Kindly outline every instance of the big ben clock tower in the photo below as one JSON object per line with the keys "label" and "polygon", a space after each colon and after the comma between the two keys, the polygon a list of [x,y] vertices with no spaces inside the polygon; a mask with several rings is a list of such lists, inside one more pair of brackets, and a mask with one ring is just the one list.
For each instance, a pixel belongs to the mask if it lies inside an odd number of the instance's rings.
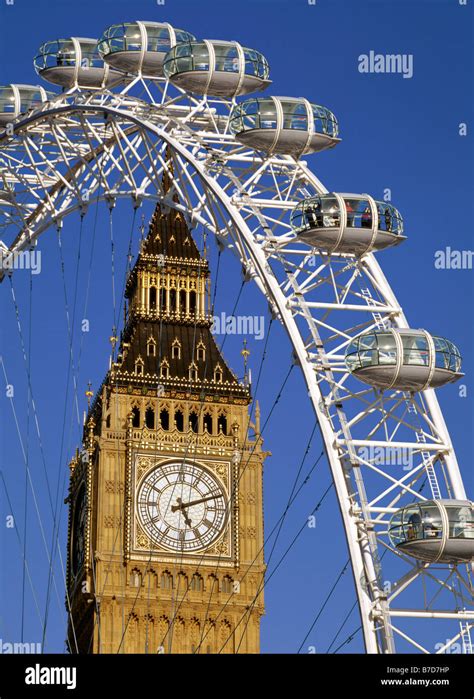
{"label": "big ben clock tower", "polygon": [[264,458],[257,405],[254,424],[249,422],[250,389],[246,382],[241,383],[228,367],[211,334],[208,263],[201,256],[182,214],[158,205],[126,286],[126,320],[116,357],[88,411],[82,446],[70,464],[67,594],[69,617],[68,642],[71,653],[259,653],[259,624],[263,609],[262,579],[264,574],[262,476]]}

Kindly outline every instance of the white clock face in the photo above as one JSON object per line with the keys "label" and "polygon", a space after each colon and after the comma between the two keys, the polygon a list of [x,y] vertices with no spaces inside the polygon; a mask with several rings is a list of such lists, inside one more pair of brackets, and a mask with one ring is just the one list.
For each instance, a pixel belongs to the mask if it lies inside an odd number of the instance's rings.
{"label": "white clock face", "polygon": [[210,472],[195,464],[184,462],[177,462],[158,466],[145,476],[139,487],[137,497],[137,508],[139,520],[149,537],[161,547],[172,551],[189,552],[196,552],[207,548],[219,537],[225,528],[227,511],[227,501],[223,487],[220,483]]}

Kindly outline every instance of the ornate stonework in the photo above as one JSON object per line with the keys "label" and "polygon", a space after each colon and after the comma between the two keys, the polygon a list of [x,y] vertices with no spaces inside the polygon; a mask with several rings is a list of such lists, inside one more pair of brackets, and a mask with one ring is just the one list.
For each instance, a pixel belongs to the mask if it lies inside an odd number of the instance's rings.
{"label": "ornate stonework", "polygon": [[[263,556],[262,441],[257,428],[249,430],[250,388],[231,372],[211,333],[209,271],[195,244],[183,216],[172,209],[165,212],[158,205],[126,287],[126,322],[110,369],[89,410],[82,447],[70,464],[68,552],[68,597],[71,609],[68,637],[71,652],[114,653],[206,653],[259,652],[259,620],[263,610],[263,594],[259,592],[265,569]],[[80,494],[86,491],[84,518],[74,515]],[[84,541],[84,562],[77,552]],[[252,623],[239,623],[250,613]]]}

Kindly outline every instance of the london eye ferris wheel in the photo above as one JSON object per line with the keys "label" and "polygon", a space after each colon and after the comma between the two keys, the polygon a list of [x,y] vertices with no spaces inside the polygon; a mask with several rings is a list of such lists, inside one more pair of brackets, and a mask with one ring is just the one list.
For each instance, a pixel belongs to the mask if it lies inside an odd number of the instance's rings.
{"label": "london eye ferris wheel", "polygon": [[[44,42],[33,61],[38,75],[51,86],[12,84],[0,88],[0,252],[4,260],[41,244],[40,236],[75,212],[87,217],[91,200],[102,200],[112,213],[117,199],[129,198],[136,208],[148,200],[179,210],[191,227],[199,226],[240,261],[247,281],[254,281],[287,334],[324,442],[348,547],[367,653],[395,653],[400,645],[416,653],[446,653],[457,642],[465,653],[472,653],[471,630],[474,623],[472,564],[474,557],[474,513],[435,390],[462,377],[461,352],[450,339],[434,335],[427,329],[412,328],[380,266],[378,253],[406,241],[402,216],[390,201],[378,201],[366,193],[328,192],[302,157],[339,146],[338,120],[330,110],[303,97],[271,95],[270,65],[259,51],[232,41],[202,40],[167,23],[140,21],[110,25],[98,40],[74,37]],[[389,467],[373,456],[377,449],[409,452],[411,468]],[[443,623],[445,642],[437,648],[438,625]],[[387,569],[394,583],[388,592],[384,585]],[[163,176],[172,184],[165,192]]]}

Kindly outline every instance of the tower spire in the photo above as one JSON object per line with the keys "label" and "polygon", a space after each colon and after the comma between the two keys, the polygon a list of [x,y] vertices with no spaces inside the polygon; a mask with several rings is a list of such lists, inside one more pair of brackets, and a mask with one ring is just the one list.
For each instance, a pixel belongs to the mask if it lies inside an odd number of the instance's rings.
{"label": "tower spire", "polygon": [[261,414],[259,402],[260,401],[256,400],[255,413],[255,432],[256,436],[260,436],[260,424]]}
{"label": "tower spire", "polygon": [[244,383],[248,383],[248,359],[250,355],[250,351],[247,346],[247,341],[246,337],[243,341],[243,348],[241,351],[241,355],[243,356],[244,362]]}
{"label": "tower spire", "polygon": [[[162,181],[162,189],[164,195],[168,194],[173,185],[174,166],[171,148],[168,144],[165,149],[164,158],[164,165]],[[173,197],[174,201],[178,201],[176,192]]]}
{"label": "tower spire", "polygon": [[88,405],[88,409],[90,409],[91,403],[92,398],[94,394],[92,390],[92,384],[90,380],[89,380],[87,385],[87,389],[85,393],[85,394],[87,398]]}
{"label": "tower spire", "polygon": [[[209,263],[202,256],[182,213],[176,209],[158,204],[151,219],[149,230],[133,268],[128,277],[125,289],[125,296],[128,304],[124,330],[112,346],[114,380],[143,384],[147,377],[163,384],[194,381],[206,383],[206,389],[223,393],[238,393],[247,401],[249,394],[249,378],[246,367],[249,350],[244,346],[243,354],[245,362],[246,379],[242,384],[229,368],[216,343],[210,329],[212,322],[209,293],[210,283]],[[173,166],[171,150],[168,146],[162,158],[164,159],[162,187],[165,194],[171,195],[173,184]],[[114,328],[111,340],[112,343],[116,334]],[[199,338],[197,346],[193,335]]]}

